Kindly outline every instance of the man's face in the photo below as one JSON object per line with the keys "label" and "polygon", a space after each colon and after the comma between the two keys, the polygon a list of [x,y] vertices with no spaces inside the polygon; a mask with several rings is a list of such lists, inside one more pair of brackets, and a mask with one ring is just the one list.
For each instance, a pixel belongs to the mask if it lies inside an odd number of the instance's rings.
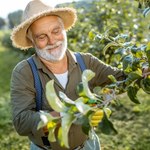
{"label": "man's face", "polygon": [[49,61],[57,61],[61,60],[64,56],[67,48],[67,41],[66,32],[63,26],[63,24],[61,20],[57,17],[55,16],[48,16],[41,18],[33,23],[30,28],[32,34],[33,40],[37,54],[41,57]]}

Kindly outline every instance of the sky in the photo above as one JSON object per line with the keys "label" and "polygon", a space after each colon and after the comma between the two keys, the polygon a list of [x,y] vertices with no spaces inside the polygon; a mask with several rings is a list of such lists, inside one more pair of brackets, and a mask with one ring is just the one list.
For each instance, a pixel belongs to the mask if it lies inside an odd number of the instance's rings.
{"label": "sky", "polygon": [[[2,0],[1,4],[0,5],[0,17],[4,18],[8,18],[7,17],[9,13],[22,9],[20,10],[24,10],[27,4],[30,0]],[[76,0],[42,0],[45,1],[47,4],[48,2],[51,6],[55,6],[57,4],[65,2],[69,2],[78,1]]]}

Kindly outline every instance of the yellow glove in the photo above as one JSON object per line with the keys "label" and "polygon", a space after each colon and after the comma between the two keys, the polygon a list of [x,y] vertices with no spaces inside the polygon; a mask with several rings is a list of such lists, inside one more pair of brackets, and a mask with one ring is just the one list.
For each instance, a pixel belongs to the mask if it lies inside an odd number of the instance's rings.
{"label": "yellow glove", "polygon": [[104,110],[103,109],[99,109],[97,110],[92,114],[90,124],[95,127],[98,126],[99,122],[101,122],[104,116],[104,111],[105,111],[106,114],[108,118],[109,118],[111,114],[111,110],[108,108],[104,108]]}
{"label": "yellow glove", "polygon": [[96,110],[93,114],[92,113],[90,124],[95,127],[98,126],[99,122],[101,122],[102,119],[104,115],[104,111],[101,109]]}

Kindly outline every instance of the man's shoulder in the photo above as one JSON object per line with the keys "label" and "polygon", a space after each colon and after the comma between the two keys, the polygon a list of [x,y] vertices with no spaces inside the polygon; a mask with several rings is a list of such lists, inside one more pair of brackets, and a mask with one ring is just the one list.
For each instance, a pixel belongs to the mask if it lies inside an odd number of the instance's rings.
{"label": "man's shoulder", "polygon": [[29,67],[29,65],[26,59],[25,59],[21,61],[17,63],[18,64],[14,67],[13,71],[21,73],[19,72],[22,72],[23,70],[27,70]]}
{"label": "man's shoulder", "polygon": [[81,55],[82,56],[86,58],[87,57],[93,57],[95,56],[88,52],[83,52],[79,51],[81,52],[77,51],[78,52],[69,50],[67,52],[71,54],[73,57],[75,54],[76,53],[80,53]]}
{"label": "man's shoulder", "polygon": [[94,57],[94,55],[88,52],[83,53],[85,52],[80,52],[80,54],[84,57]]}

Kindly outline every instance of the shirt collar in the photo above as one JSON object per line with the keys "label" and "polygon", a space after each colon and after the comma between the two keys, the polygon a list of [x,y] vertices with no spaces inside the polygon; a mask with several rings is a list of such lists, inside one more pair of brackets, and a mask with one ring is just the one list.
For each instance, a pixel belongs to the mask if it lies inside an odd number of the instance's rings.
{"label": "shirt collar", "polygon": [[[75,58],[74,52],[71,51],[67,49],[66,54],[68,58],[68,62],[70,63],[68,63],[70,68],[73,68],[77,63],[76,56]],[[34,53],[33,58],[38,69],[42,69],[46,68],[45,65],[44,66],[42,62],[36,53],[35,55]]]}

